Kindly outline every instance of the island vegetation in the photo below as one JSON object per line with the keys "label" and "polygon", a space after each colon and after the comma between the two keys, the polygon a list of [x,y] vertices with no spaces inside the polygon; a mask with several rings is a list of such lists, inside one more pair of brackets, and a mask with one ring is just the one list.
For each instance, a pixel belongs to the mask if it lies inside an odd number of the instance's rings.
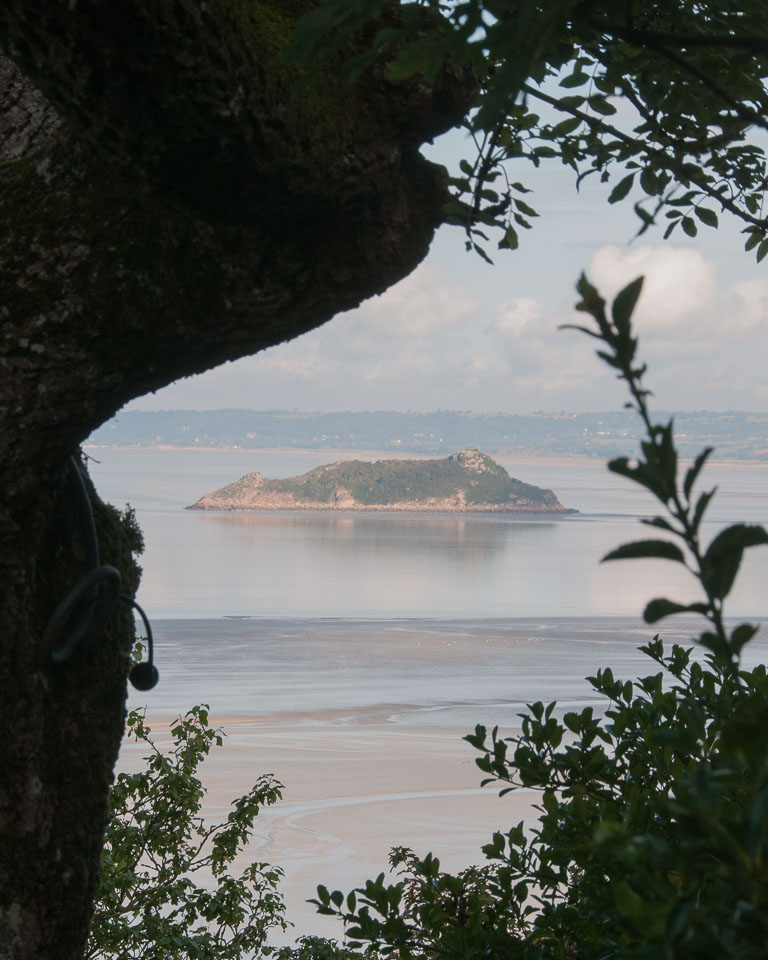
{"label": "island vegetation", "polygon": [[552,490],[525,483],[509,476],[506,470],[489,456],[471,448],[442,459],[408,460],[344,461],[317,467],[300,476],[281,479],[268,479],[255,472],[202,497],[188,509],[214,510],[295,509],[352,510],[539,512],[566,512]]}

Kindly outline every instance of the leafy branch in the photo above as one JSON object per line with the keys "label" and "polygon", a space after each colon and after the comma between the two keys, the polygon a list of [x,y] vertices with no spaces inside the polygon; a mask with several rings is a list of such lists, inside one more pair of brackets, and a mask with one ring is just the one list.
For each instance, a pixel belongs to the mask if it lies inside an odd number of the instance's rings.
{"label": "leafy branch", "polygon": [[701,635],[701,644],[712,652],[719,664],[735,675],[740,649],[755,634],[757,627],[742,623],[729,634],[723,619],[723,603],[733,586],[745,549],[768,543],[768,533],[759,525],[735,524],[722,531],[705,547],[702,543],[702,525],[715,489],[695,494],[695,485],[713,448],[703,450],[687,470],[681,484],[678,477],[678,459],[673,437],[673,419],[664,424],[653,423],[648,405],[650,392],[644,385],[645,365],[637,361],[637,338],[633,336],[631,318],[642,289],[643,278],[636,279],[618,294],[608,316],[605,301],[583,275],[577,286],[581,299],[576,308],[594,319],[594,327],[569,324],[565,327],[581,331],[603,344],[596,354],[627,384],[632,400],[627,406],[636,410],[645,427],[647,438],[641,444],[642,457],[633,464],[625,457],[610,461],[609,469],[645,487],[663,507],[666,515],[643,521],[675,538],[646,540],[623,545],[602,559],[662,558],[685,566],[697,579],[704,593],[704,602],[681,603],[664,598],[651,599],[644,611],[645,622],[654,623],[673,613],[699,613],[709,621],[711,629]]}
{"label": "leafy branch", "polygon": [[[452,196],[445,208],[447,221],[464,227],[468,247],[487,259],[488,230],[501,231],[500,248],[518,247],[518,228],[527,229],[536,212],[525,200],[521,209],[515,197],[519,176],[510,172],[523,159],[536,165],[553,159],[575,170],[578,185],[596,171],[604,182],[619,174],[609,202],[624,200],[636,184],[646,196],[634,205],[643,233],[667,209],[666,237],[679,227],[692,237],[702,225],[716,228],[720,209],[745,223],[745,249],[755,250],[758,262],[768,255],[768,219],[763,212],[767,179],[764,150],[748,140],[749,130],[767,126],[768,21],[762,1],[735,6],[717,1],[667,0],[653,5],[596,0],[587,4],[556,0],[515,3],[481,0],[395,4],[349,0],[324,0],[299,26],[291,56],[306,68],[324,57],[341,54],[345,43],[358,44],[346,64],[351,81],[370,69],[385,70],[394,83],[417,77],[428,85],[438,83],[442,72],[466,71],[476,78],[477,95],[464,124],[476,143],[476,156],[465,159],[451,179]],[[542,103],[566,115],[553,124],[536,112]],[[500,175],[507,180],[508,189],[500,194],[493,185]]]}
{"label": "leafy branch", "polygon": [[[152,956],[181,960],[193,957],[237,960],[245,954],[270,955],[266,937],[273,927],[285,928],[282,898],[277,889],[283,871],[264,863],[252,862],[236,877],[230,869],[248,842],[258,810],[279,800],[282,786],[270,776],[262,776],[247,794],[233,801],[231,811],[224,822],[207,824],[199,814],[205,790],[197,772],[213,747],[222,745],[222,732],[209,726],[207,708],[200,704],[172,725],[173,746],[166,752],[157,745],[142,713],[133,710],[127,718],[128,734],[149,749],[144,768],[135,774],[119,774],[111,793],[111,816],[103,848],[100,883],[85,960]],[[191,878],[200,873],[199,884]]]}

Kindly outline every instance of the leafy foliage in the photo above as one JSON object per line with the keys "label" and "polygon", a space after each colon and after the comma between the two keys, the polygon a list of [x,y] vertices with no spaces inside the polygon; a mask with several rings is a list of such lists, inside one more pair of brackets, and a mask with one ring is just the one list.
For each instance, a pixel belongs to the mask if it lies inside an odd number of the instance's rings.
{"label": "leafy foliage", "polygon": [[335,940],[313,936],[305,936],[300,938],[294,946],[280,948],[276,953],[278,960],[349,960],[354,952],[344,946],[340,946]]}
{"label": "leafy foliage", "polygon": [[609,317],[598,293],[582,278],[580,308],[591,315],[595,325],[581,328],[600,342],[600,354],[626,383],[647,432],[639,461],[615,460],[610,468],[651,490],[664,511],[648,522],[665,537],[638,542],[614,550],[605,560],[658,557],[688,566],[704,596],[692,604],[657,598],[644,611],[648,623],[678,613],[698,613],[708,622],[699,639],[704,656],[676,644],[667,651],[658,635],[642,649],[659,669],[634,681],[617,679],[608,667],[587,680],[604,701],[604,711],[559,712],[555,703],[532,702],[521,716],[521,732],[506,738],[479,725],[467,739],[479,752],[477,763],[489,783],[501,784],[501,795],[521,786],[539,791],[539,821],[527,835],[521,822],[483,847],[488,863],[453,875],[441,871],[438,859],[395,849],[391,863],[404,871],[403,879],[388,884],[383,874],[347,896],[319,886],[316,903],[321,913],[342,916],[352,945],[372,947],[384,956],[461,958],[500,957],[576,960],[715,957],[748,960],[764,957],[768,933],[768,744],[764,732],[768,717],[768,673],[764,665],[742,670],[739,656],[758,628],[746,622],[729,628],[723,616],[723,602],[733,584],[744,549],[768,542],[762,527],[737,524],[719,533],[706,547],[702,543],[702,522],[714,491],[694,492],[710,450],[704,451],[680,478],[671,425],[651,421],[631,317],[643,281],[634,281],[616,297]]}
{"label": "leafy foliage", "polygon": [[324,0],[299,26],[293,57],[321,56],[339,48],[374,18],[379,24],[367,51],[348,62],[351,79],[383,63],[394,81],[420,75],[433,83],[442,69],[470,71],[477,80],[476,108],[464,122],[476,145],[476,156],[463,161],[453,179],[454,197],[445,209],[448,220],[466,227],[468,246],[485,256],[486,227],[500,229],[499,246],[514,249],[537,213],[525,197],[529,190],[509,171],[523,160],[535,166],[552,159],[573,169],[578,186],[589,175],[614,184],[607,200],[612,204],[632,196],[642,232],[664,215],[666,237],[678,229],[693,237],[701,226],[716,227],[721,210],[735,215],[745,224],[746,250],[755,249],[758,261],[768,254],[768,221],[764,209],[766,174],[764,151],[751,132],[768,130],[768,9],[762,0],[734,4],[731,0],[455,0],[426,0],[402,5],[382,0]]}
{"label": "leafy foliage", "polygon": [[633,464],[625,457],[610,461],[609,469],[647,488],[666,510],[667,517],[656,516],[645,523],[675,537],[682,543],[682,549],[669,540],[647,540],[625,545],[607,555],[604,560],[646,557],[663,557],[686,566],[698,580],[705,595],[705,602],[679,603],[663,598],[652,600],[645,609],[645,621],[652,623],[674,613],[700,613],[709,620],[712,631],[702,635],[700,643],[726,662],[732,653],[738,655],[740,647],[731,650],[734,640],[728,636],[723,620],[723,602],[732,588],[745,548],[768,543],[768,533],[760,526],[737,524],[723,531],[705,548],[701,542],[701,527],[714,490],[694,495],[695,485],[712,449],[706,448],[688,469],[681,485],[678,478],[678,458],[673,439],[673,421],[655,425],[651,420],[647,404],[649,391],[642,385],[646,367],[636,361],[637,339],[632,336],[631,316],[642,287],[641,277],[619,293],[614,302],[610,319],[606,314],[604,301],[583,276],[578,286],[582,299],[577,308],[593,316],[597,328],[569,325],[599,340],[604,346],[597,354],[627,383],[632,399],[629,406],[637,410],[648,436],[641,444],[643,458]]}
{"label": "leafy foliage", "polygon": [[85,958],[163,958],[167,960],[224,960],[272,952],[265,942],[269,929],[285,927],[282,898],[277,889],[282,871],[265,863],[251,862],[238,877],[229,870],[237,855],[247,846],[258,810],[279,800],[282,786],[270,776],[262,776],[247,794],[233,801],[226,822],[208,826],[199,815],[205,790],[197,771],[213,747],[222,744],[222,734],[209,726],[207,708],[203,705],[194,708],[172,726],[173,747],[166,753],[157,748],[143,714],[132,710],[127,719],[129,735],[149,749],[145,768],[138,773],[118,775],[111,794],[111,814],[102,855],[100,884]]}
{"label": "leafy foliage", "polygon": [[[509,477],[505,469],[490,458],[474,451],[464,451],[446,459],[417,461],[380,461],[373,463],[353,461],[313,470],[289,486],[290,481],[274,481],[276,488],[294,492],[297,496],[326,501],[330,500],[339,484],[348,490],[355,500],[363,504],[386,504],[412,500],[451,497],[463,492],[468,503],[502,503],[523,500],[544,506],[556,505],[557,500],[552,492]],[[478,467],[470,466],[476,459]]]}

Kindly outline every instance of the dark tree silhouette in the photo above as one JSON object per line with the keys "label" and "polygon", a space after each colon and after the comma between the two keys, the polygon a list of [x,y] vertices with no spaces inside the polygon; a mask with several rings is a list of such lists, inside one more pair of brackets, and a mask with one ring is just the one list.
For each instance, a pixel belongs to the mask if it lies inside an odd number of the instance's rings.
{"label": "dark tree silhouette", "polygon": [[[213,3],[185,0],[149,4],[9,0],[0,12],[0,167],[0,464],[0,566],[0,683],[4,732],[0,760],[0,958],[77,958],[86,939],[113,769],[123,729],[127,657],[134,630],[126,604],[65,663],[52,663],[51,648],[64,641],[44,634],[51,614],[84,572],[87,555],[68,461],[91,431],[130,399],[175,380],[294,337],[390,286],[422,261],[441,216],[446,174],[417,153],[421,143],[460,121],[468,103],[468,87],[446,70],[435,83],[391,82],[379,71],[352,89],[332,64],[298,90],[298,71],[278,59],[307,3],[286,0]],[[129,520],[100,503],[91,489],[102,562],[119,568],[125,593],[133,595],[139,578],[132,556],[141,538]]]}

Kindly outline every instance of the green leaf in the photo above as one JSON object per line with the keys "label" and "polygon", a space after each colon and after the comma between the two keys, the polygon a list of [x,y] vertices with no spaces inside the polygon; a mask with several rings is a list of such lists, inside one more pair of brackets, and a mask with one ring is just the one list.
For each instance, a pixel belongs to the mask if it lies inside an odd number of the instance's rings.
{"label": "green leaf", "polygon": [[633,173],[626,176],[615,186],[609,195],[608,202],[611,204],[618,202],[626,197],[629,193],[633,186],[636,174]]}
{"label": "green leaf", "polygon": [[731,634],[731,647],[734,653],[738,655],[743,647],[755,636],[758,631],[758,627],[751,624],[743,623],[736,627]]}
{"label": "green leaf", "polygon": [[631,466],[627,458],[618,458],[608,462],[608,469],[612,472],[622,475],[647,488],[660,500],[666,503],[669,498],[668,484],[658,467],[644,462],[639,463],[635,466]]}
{"label": "green leaf", "polygon": [[720,532],[711,543],[704,557],[705,561],[753,546],[768,545],[768,533],[762,525],[736,524]]}
{"label": "green leaf", "polygon": [[629,331],[631,317],[642,289],[644,279],[641,275],[621,290],[614,300],[612,306],[612,316],[617,328],[623,331]]}
{"label": "green leaf", "polygon": [[660,191],[659,181],[655,173],[650,168],[646,168],[641,172],[640,179],[640,183],[643,190],[650,196],[657,195]]}
{"label": "green leaf", "polygon": [[702,559],[701,573],[703,582],[712,595],[720,599],[728,595],[732,587],[741,562],[744,550],[749,547],[768,544],[768,532],[760,525],[735,524],[720,532],[710,544]]}
{"label": "green leaf", "polygon": [[344,899],[342,892],[338,890],[335,890],[330,893],[330,900],[336,907],[340,909],[343,905]]}
{"label": "green leaf", "polygon": [[558,102],[563,106],[569,109],[578,109],[586,101],[586,97],[582,95],[571,95],[569,96],[561,97]]}
{"label": "green leaf", "polygon": [[538,213],[529,205],[521,199],[517,198],[513,201],[517,209],[527,216],[534,217],[538,217]]}
{"label": "green leaf", "polygon": [[482,247],[481,245],[476,242],[471,242],[471,247],[484,261],[490,265],[494,265],[492,260]]}
{"label": "green leaf", "polygon": [[626,880],[621,880],[611,885],[611,890],[614,901],[620,913],[624,916],[634,920],[641,920],[643,913],[644,901],[636,892],[632,890]]}
{"label": "green leaf", "polygon": [[429,80],[434,80],[443,63],[445,54],[442,46],[431,38],[426,38],[421,40],[414,41],[405,46],[387,69],[387,75],[390,80],[395,82],[405,80],[417,74],[422,74]]}
{"label": "green leaf", "polygon": [[582,121],[579,117],[574,117],[561,121],[551,128],[550,133],[553,138],[558,139],[576,130],[581,125]]}
{"label": "green leaf", "polygon": [[597,94],[588,98],[589,106],[597,113],[606,116],[613,115],[617,113],[616,107],[608,101],[608,99],[603,95]]}
{"label": "green leaf", "polygon": [[668,531],[672,533],[676,533],[678,532],[672,524],[664,518],[658,517],[651,518],[642,518],[640,522],[645,525],[651,526]]}
{"label": "green leaf", "polygon": [[695,221],[689,216],[684,216],[682,219],[682,227],[684,231],[688,236],[695,237],[698,233]]}
{"label": "green leaf", "polygon": [[519,249],[519,238],[517,233],[513,226],[509,225],[505,232],[503,240],[499,242],[499,247],[511,250]]}
{"label": "green leaf", "polygon": [[562,79],[559,83],[560,87],[569,89],[580,86],[589,81],[589,75],[580,71],[575,71],[568,76]]}
{"label": "green leaf", "polygon": [[699,220],[708,226],[718,228],[718,218],[716,213],[711,209],[700,207],[696,207],[694,211]]}
{"label": "green leaf", "polygon": [[709,457],[713,451],[713,447],[707,447],[696,459],[692,465],[687,471],[684,483],[684,494],[686,499],[690,500],[691,491],[700,472]]}
{"label": "green leaf", "polygon": [[664,598],[658,598],[649,602],[645,608],[643,616],[646,623],[652,624],[665,617],[676,614],[692,612],[705,614],[709,608],[704,604],[696,604],[683,605]]}
{"label": "green leaf", "polygon": [[678,546],[670,541],[664,540],[644,540],[625,544],[608,553],[603,557],[601,562],[612,560],[625,559],[657,558],[666,559],[685,564],[684,554]]}
{"label": "green leaf", "polygon": [[716,492],[717,488],[713,488],[712,490],[704,492],[698,498],[692,521],[692,528],[697,531],[699,527],[709,503]]}

